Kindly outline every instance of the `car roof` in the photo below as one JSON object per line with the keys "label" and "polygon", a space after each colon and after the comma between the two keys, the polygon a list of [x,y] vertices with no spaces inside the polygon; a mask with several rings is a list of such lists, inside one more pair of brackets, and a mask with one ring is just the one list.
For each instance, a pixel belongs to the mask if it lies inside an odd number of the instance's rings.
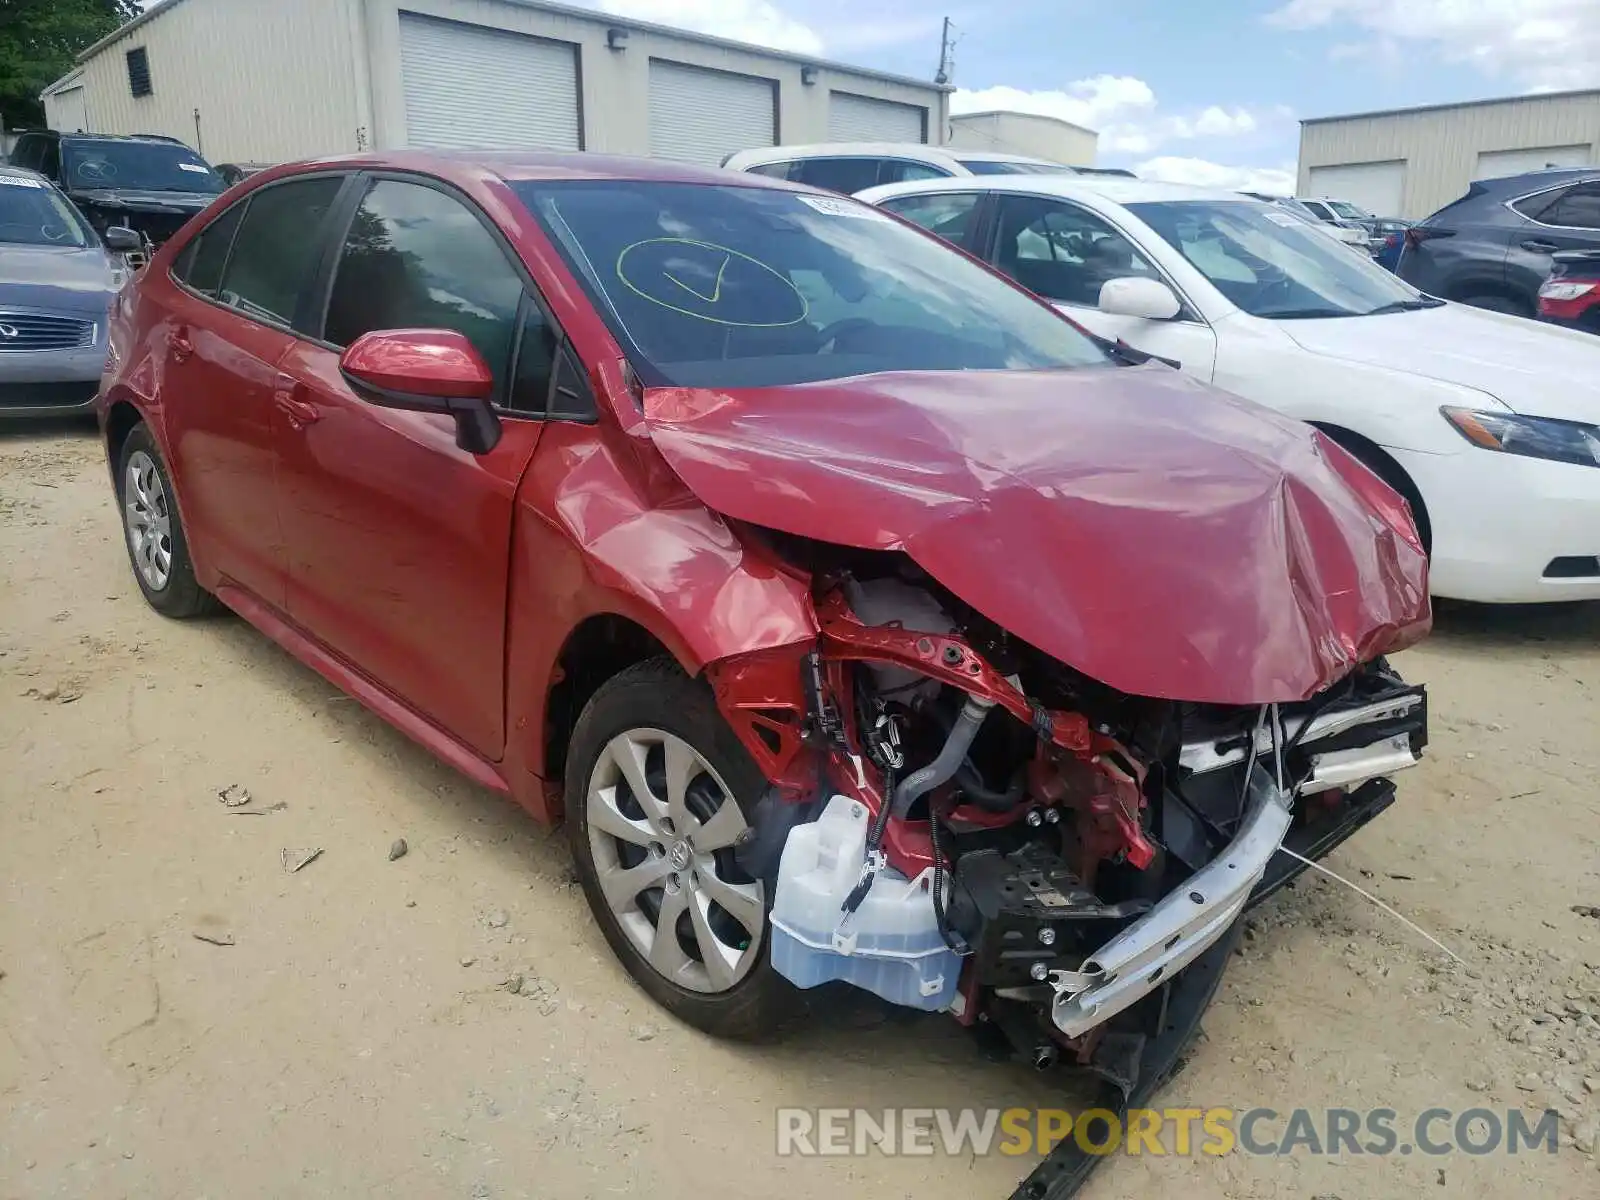
{"label": "car roof", "polygon": [[741,169],[747,166],[819,157],[884,157],[917,160],[945,167],[970,161],[1011,162],[1045,165],[1060,165],[1041,158],[1011,153],[917,143],[871,142],[835,142],[759,147],[736,152],[723,161],[731,169]]}
{"label": "car roof", "polygon": [[54,186],[45,176],[28,168],[0,163],[0,176],[25,178],[36,181],[54,190]]}
{"label": "car roof", "polygon": [[[1084,176],[1064,173],[1060,175],[1006,175],[981,177],[977,185],[985,190],[1057,195],[1067,199],[1098,197],[1123,205],[1140,203],[1170,201],[1224,200],[1245,204],[1262,203],[1235,191],[1115,176]],[[865,190],[857,196],[872,202],[895,195],[915,194],[927,191],[971,191],[976,184],[973,178],[954,178],[884,185]]]}
{"label": "car roof", "polygon": [[810,192],[814,190],[768,177],[710,167],[643,158],[589,153],[475,150],[447,151],[417,151],[408,150],[327,157],[271,166],[251,177],[253,181],[274,179],[314,169],[395,169],[447,176],[489,175],[507,182],[542,181],[587,181],[678,182]]}

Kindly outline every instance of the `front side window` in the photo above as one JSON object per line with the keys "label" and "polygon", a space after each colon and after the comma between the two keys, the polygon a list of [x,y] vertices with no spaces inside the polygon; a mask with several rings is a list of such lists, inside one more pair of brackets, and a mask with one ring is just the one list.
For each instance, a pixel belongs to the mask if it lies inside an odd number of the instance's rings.
{"label": "front side window", "polygon": [[269,186],[253,194],[248,200],[216,297],[250,318],[280,325],[291,325],[301,296],[313,272],[318,245],[318,231],[344,180],[338,176],[317,176]]}
{"label": "front side window", "polygon": [[1419,293],[1385,270],[1288,214],[1245,201],[1177,201],[1131,204],[1126,207],[1185,257],[1231,302],[1250,315],[1270,319],[1349,317],[1429,304]]}
{"label": "front side window", "polygon": [[0,173],[0,244],[14,244],[84,248],[92,244],[93,235],[69,201],[53,188],[38,179]]}
{"label": "front side window", "polygon": [[900,197],[883,201],[880,206],[956,245],[968,250],[972,249],[974,217],[982,194],[975,192],[962,192]]}
{"label": "front side window", "polygon": [[66,143],[63,153],[65,168],[65,185],[76,190],[121,189],[217,194],[225,190],[222,179],[199,155],[178,143],[73,139]]}
{"label": "front side window", "polygon": [[1546,224],[1571,228],[1600,229],[1600,183],[1578,184],[1566,190],[1555,203],[1544,210],[1539,220]]}
{"label": "front side window", "polygon": [[1307,209],[1319,220],[1330,221],[1334,219],[1332,212],[1327,206],[1318,201],[1307,200],[1302,202]]}
{"label": "front side window", "polygon": [[1097,306],[1101,289],[1108,280],[1130,276],[1161,279],[1159,272],[1124,236],[1103,219],[1076,205],[1040,197],[1002,196],[999,201],[996,265],[1035,293],[1053,300],[1090,307]]}
{"label": "front side window", "polygon": [[885,371],[1058,368],[1109,364],[1106,354],[1074,326],[992,273],[948,248],[855,201],[758,187],[607,180],[515,183],[513,188],[554,240],[647,384],[704,387],[778,386]]}
{"label": "front side window", "polygon": [[[468,338],[494,373],[499,391],[506,381],[524,286],[500,245],[468,207],[455,197],[419,184],[385,179],[374,182],[355,214],[336,270],[325,325],[325,340],[342,348],[371,331],[407,328],[438,328],[456,330]],[[550,349],[535,340],[528,354],[543,357],[546,377]],[[536,359],[526,356],[531,371]]]}

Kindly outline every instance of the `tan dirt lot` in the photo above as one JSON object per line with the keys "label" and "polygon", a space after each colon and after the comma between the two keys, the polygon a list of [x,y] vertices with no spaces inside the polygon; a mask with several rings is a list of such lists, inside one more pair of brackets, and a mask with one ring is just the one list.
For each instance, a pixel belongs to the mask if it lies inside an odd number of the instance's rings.
{"label": "tan dirt lot", "polygon": [[[891,1015],[871,1004],[812,1023],[776,1048],[721,1045],[666,1020],[627,980],[589,920],[561,838],[443,768],[235,618],[174,624],[145,607],[130,575],[98,442],[81,426],[0,433],[0,1197],[651,1197],[856,1196],[1001,1200],[1031,1165],[1014,1157],[777,1158],[774,1107],[1052,1104],[1073,1096],[1057,1082],[982,1061],[952,1020]],[[1435,932],[1470,963],[1464,972],[1357,896],[1320,878],[1303,881],[1255,918],[1188,1068],[1161,1097],[1164,1105],[1395,1108],[1402,1133],[1422,1110],[1557,1106],[1566,1116],[1555,1156],[1114,1157],[1086,1196],[1283,1197],[1359,1200],[1600,1196],[1594,1141],[1600,1093],[1600,921],[1572,908],[1600,904],[1600,608],[1550,610],[1444,610],[1433,639],[1398,662],[1432,689],[1434,741],[1426,764],[1403,778],[1400,804],[1331,858],[1331,864]],[[284,847],[324,851],[296,875],[279,862]],[[218,789],[237,782],[254,797],[237,813],[217,802]],[[388,861],[397,836],[410,854]]]}

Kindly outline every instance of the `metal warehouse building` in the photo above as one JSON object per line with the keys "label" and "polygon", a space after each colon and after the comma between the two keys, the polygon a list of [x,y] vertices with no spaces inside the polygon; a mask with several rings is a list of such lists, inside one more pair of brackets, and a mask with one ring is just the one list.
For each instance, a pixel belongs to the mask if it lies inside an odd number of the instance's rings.
{"label": "metal warehouse building", "polygon": [[985,111],[951,116],[948,143],[959,148],[1026,155],[1073,166],[1093,166],[1096,157],[1098,136],[1096,132],[1055,117],[1012,111]]}
{"label": "metal warehouse building", "polygon": [[214,162],[280,161],[375,148],[434,147],[582,149],[715,164],[731,151],[770,144],[848,140],[943,142],[949,88],[582,10],[528,0],[165,0],[81,54],[77,67],[42,94],[49,124],[61,130],[160,134],[181,138]]}
{"label": "metal warehouse building", "polygon": [[1473,180],[1515,174],[1546,167],[1600,164],[1600,89],[1302,120],[1297,194],[1304,196],[1331,196],[1350,200],[1381,216],[1423,218],[1464,194]]}

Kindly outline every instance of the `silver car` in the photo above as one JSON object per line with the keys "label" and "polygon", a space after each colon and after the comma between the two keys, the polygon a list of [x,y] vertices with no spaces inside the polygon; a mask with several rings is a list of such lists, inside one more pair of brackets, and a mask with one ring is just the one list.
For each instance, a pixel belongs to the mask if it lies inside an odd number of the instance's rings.
{"label": "silver car", "polygon": [[0,419],[88,413],[105,364],[108,306],[129,272],[120,254],[139,247],[139,237],[131,230],[112,227],[102,240],[72,204],[50,182],[32,171],[0,165]]}

